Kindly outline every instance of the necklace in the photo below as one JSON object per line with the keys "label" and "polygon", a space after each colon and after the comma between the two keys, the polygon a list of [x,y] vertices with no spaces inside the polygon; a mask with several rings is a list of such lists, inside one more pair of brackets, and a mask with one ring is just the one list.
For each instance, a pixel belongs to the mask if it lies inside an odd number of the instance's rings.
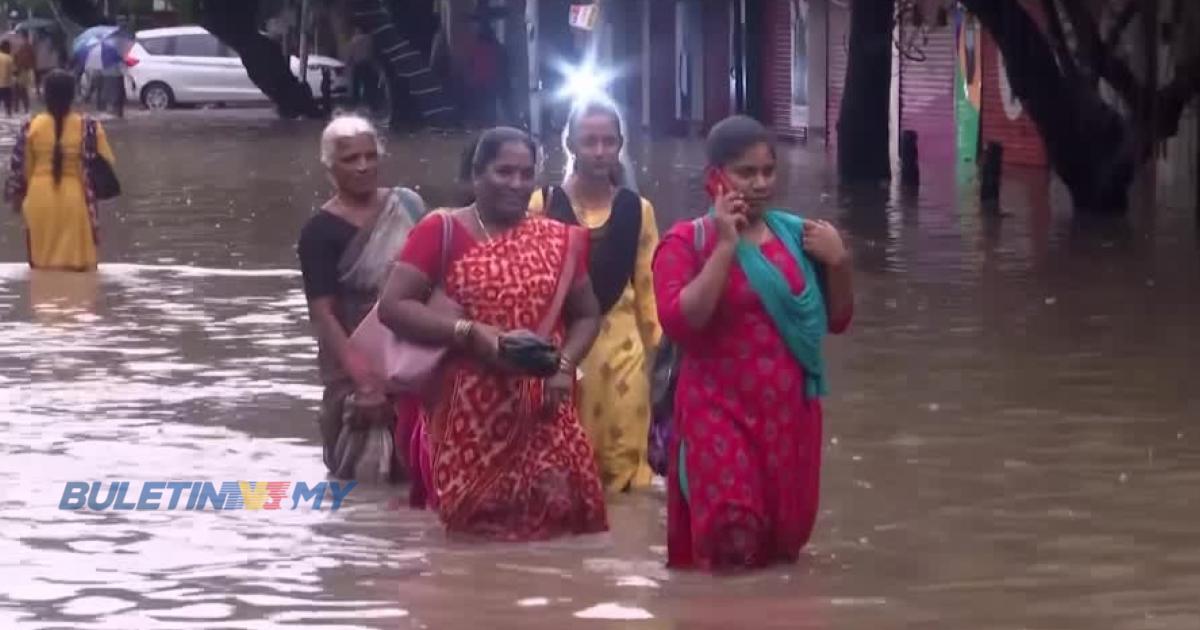
{"label": "necklace", "polygon": [[473,207],[473,212],[487,243],[492,243],[492,237],[484,222],[483,222],[477,205]]}

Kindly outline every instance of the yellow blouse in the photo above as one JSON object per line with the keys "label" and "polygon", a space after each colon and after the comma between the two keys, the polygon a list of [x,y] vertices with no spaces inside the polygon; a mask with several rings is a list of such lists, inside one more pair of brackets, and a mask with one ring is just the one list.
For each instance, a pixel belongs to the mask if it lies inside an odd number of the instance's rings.
{"label": "yellow blouse", "polygon": [[[633,315],[642,341],[647,352],[657,348],[661,340],[662,332],[658,320],[656,300],[654,293],[651,268],[653,256],[658,244],[659,236],[653,205],[643,197],[641,203],[642,215],[641,228],[633,277],[629,287],[613,308],[613,313],[629,308]],[[575,206],[576,214],[581,223],[590,229],[602,226],[608,221],[612,210],[610,206],[583,208]],[[531,215],[543,216],[545,212],[542,190],[538,190],[532,195],[529,211]]]}

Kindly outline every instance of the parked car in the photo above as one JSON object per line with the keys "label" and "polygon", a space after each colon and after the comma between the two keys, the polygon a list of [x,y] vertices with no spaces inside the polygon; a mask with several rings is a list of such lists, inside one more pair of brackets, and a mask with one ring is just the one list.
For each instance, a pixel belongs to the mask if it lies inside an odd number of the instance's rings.
{"label": "parked car", "polygon": [[[127,93],[129,98],[139,100],[147,109],[158,110],[185,104],[259,102],[268,99],[249,77],[246,69],[237,53],[200,26],[183,26],[139,31],[127,57],[128,72]],[[328,68],[331,73],[333,96],[339,96],[348,92],[349,80],[345,65],[336,59],[318,55],[310,55],[307,76],[314,97],[319,98],[323,69]],[[293,74],[299,76],[299,59],[292,55],[290,63]]]}

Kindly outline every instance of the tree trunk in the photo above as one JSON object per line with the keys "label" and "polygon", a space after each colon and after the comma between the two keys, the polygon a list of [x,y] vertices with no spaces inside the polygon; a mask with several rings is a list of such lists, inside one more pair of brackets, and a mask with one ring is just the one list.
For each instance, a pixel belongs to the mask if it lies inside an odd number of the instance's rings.
{"label": "tree trunk", "polygon": [[199,7],[199,23],[238,53],[252,82],[269,97],[276,106],[281,116],[291,118],[303,116],[316,118],[324,115],[309,89],[291,73],[287,54],[277,44],[258,31],[256,24],[258,11],[258,2],[243,0],[204,0]]}
{"label": "tree trunk", "polygon": [[1060,70],[1050,46],[1042,32],[1017,0],[962,0],[963,5],[977,17],[996,42],[1004,59],[1010,86],[1028,112],[1044,142],[1051,164],[1070,192],[1077,210],[1094,213],[1118,213],[1127,210],[1128,190],[1135,173],[1136,152],[1125,121],[1112,107],[1103,102],[1094,86],[1085,80],[1066,76]]}
{"label": "tree trunk", "polygon": [[843,181],[855,181],[888,179],[891,173],[889,140],[892,62],[891,56],[895,9],[893,0],[854,0],[851,4],[851,22],[849,40],[849,57],[838,127],[838,172]]}

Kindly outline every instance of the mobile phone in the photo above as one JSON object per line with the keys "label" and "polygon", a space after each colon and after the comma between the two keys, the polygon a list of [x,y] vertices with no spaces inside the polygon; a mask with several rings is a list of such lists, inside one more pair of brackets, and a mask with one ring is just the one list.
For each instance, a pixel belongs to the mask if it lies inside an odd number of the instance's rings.
{"label": "mobile phone", "polygon": [[710,200],[715,202],[717,199],[730,191],[734,190],[732,183],[725,174],[722,169],[715,167],[709,167],[706,172],[705,181],[705,190]]}

